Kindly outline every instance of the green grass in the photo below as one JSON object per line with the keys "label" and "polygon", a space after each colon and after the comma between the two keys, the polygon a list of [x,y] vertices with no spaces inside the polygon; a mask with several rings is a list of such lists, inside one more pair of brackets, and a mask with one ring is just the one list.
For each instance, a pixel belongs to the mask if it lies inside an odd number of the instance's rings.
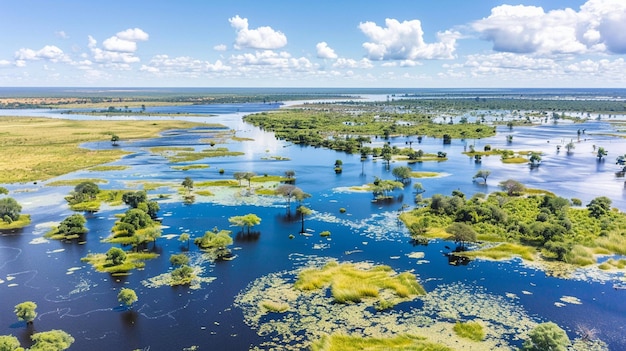
{"label": "green grass", "polygon": [[412,335],[401,335],[393,337],[372,337],[350,336],[339,334],[325,335],[321,339],[314,341],[311,347],[311,351],[355,351],[359,350],[376,351],[389,351],[396,350],[419,351],[454,351],[447,346],[427,341],[426,338]]}
{"label": "green grass", "polygon": [[509,157],[511,158],[506,158],[502,159],[502,163],[509,164],[524,164],[529,162],[528,159],[521,157]]}
{"label": "green grass", "polygon": [[459,254],[468,257],[480,257],[498,260],[509,259],[515,257],[521,257],[521,258],[529,261],[533,261],[537,251],[534,248],[522,245],[510,243],[502,243],[496,246],[472,251],[466,251]]}
{"label": "green grass", "polygon": [[[350,263],[339,263],[332,261],[320,269],[315,268],[303,270],[299,275],[294,287],[299,290],[312,290],[330,287],[335,302],[342,303],[359,302],[366,298],[374,298],[384,305],[390,307],[401,301],[425,294],[425,290],[417,281],[415,276],[408,272],[397,274],[387,266],[375,266],[368,269],[361,269]],[[394,296],[391,298],[385,294],[380,294],[384,290]]]}
{"label": "green grass", "polygon": [[89,168],[88,171],[119,171],[128,169],[131,166],[117,165],[100,165],[102,166],[97,166]]}
{"label": "green grass", "polygon": [[200,196],[212,196],[214,195],[211,191],[207,190],[198,190],[194,193]]}
{"label": "green grass", "polygon": [[411,172],[410,176],[412,177],[410,178],[426,178],[437,177],[441,175],[443,173],[435,172]]}
{"label": "green grass", "polygon": [[206,158],[216,157],[235,156],[243,155],[245,153],[241,152],[229,151],[228,148],[223,147],[206,149],[196,152],[194,148],[186,147],[156,147],[150,148],[150,152],[154,153],[166,158],[171,162],[177,163],[182,162],[190,162],[200,160]]}
{"label": "green grass", "polygon": [[259,183],[266,182],[281,182],[290,180],[289,178],[280,176],[270,175],[265,175],[261,176],[256,176],[251,178],[251,182],[255,182]]}
{"label": "green grass", "polygon": [[143,268],[145,265],[144,261],[158,257],[159,255],[155,253],[146,253],[126,252],[126,260],[121,264],[117,265],[113,265],[108,261],[106,259],[106,254],[102,253],[96,254],[91,253],[81,259],[81,261],[91,264],[96,271],[106,273],[114,273],[112,274],[127,273],[134,269]]}
{"label": "green grass", "polygon": [[88,150],[80,147],[82,143],[98,141],[110,141],[112,134],[119,135],[122,141],[155,137],[161,132],[170,129],[189,128],[199,124],[184,122],[179,120],[165,121],[81,121],[60,119],[11,117],[1,117],[0,130],[0,150],[0,183],[13,183],[45,180],[76,171],[115,161],[128,153],[120,148],[113,148],[102,150]]}
{"label": "green grass", "polygon": [[197,187],[209,187],[213,186],[214,187],[223,186],[230,187],[239,186],[239,182],[237,180],[231,179],[227,179],[225,180],[213,180],[200,182],[196,182],[195,185]]}
{"label": "green grass", "polygon": [[476,322],[468,322],[462,323],[457,321],[453,329],[459,337],[466,338],[475,341],[482,341],[485,337],[485,332],[483,327],[480,323]]}
{"label": "green grass", "polygon": [[49,186],[75,186],[81,183],[86,182],[92,182],[98,184],[107,184],[108,182],[107,180],[94,178],[81,178],[77,179],[61,180],[53,181],[46,184]]}
{"label": "green grass", "polygon": [[30,224],[31,220],[30,215],[22,214],[21,214],[17,220],[13,221],[10,223],[4,222],[4,221],[0,219],[0,230],[17,229],[25,227]]}
{"label": "green grass", "polygon": [[209,165],[205,164],[190,164],[192,165],[178,166],[173,166],[170,168],[177,170],[185,171],[193,169],[204,169],[209,168]]}

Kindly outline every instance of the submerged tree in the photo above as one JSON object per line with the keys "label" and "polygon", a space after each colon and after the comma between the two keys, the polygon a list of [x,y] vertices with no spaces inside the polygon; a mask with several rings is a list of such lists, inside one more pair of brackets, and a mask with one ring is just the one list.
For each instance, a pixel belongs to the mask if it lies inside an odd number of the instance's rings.
{"label": "submerged tree", "polygon": [[305,233],[304,222],[304,220],[305,216],[310,215],[312,212],[312,210],[302,205],[297,208],[297,212],[300,214],[301,218],[301,229],[300,233]]}
{"label": "submerged tree", "polygon": [[111,137],[111,142],[113,146],[118,146],[118,143],[120,139],[118,135],[114,134]]}
{"label": "submerged tree", "polygon": [[571,141],[565,145],[565,147],[567,151],[567,153],[571,153],[571,150],[575,149],[575,143],[574,145],[573,141]]}
{"label": "submerged tree", "polygon": [[483,183],[485,184],[487,183],[487,179],[491,173],[491,171],[487,170],[479,170],[473,177],[473,179],[481,178],[483,179]]}
{"label": "submerged tree", "polygon": [[245,227],[247,227],[247,233],[250,234],[250,228],[255,225],[257,225],[261,223],[261,218],[254,214],[251,213],[243,216],[235,216],[231,217],[228,219],[231,224],[244,228]]}
{"label": "submerged tree", "polygon": [[34,302],[30,301],[26,301],[16,305],[14,311],[19,321],[24,321],[28,324],[32,324],[37,315],[36,309],[38,305]]}
{"label": "submerged tree", "polygon": [[184,233],[180,235],[179,240],[179,241],[188,243],[187,244],[187,250],[189,250],[190,235],[188,233]]}
{"label": "submerged tree", "polygon": [[193,189],[194,185],[194,181],[189,177],[185,177],[185,178],[181,184],[186,190],[187,191],[187,195],[191,195],[190,194]]}
{"label": "submerged tree", "polygon": [[209,251],[214,252],[217,258],[225,257],[231,253],[226,247],[233,244],[233,240],[230,235],[230,231],[224,230],[219,230],[215,227],[213,231],[208,231],[201,237],[195,239],[194,243],[201,249]]}
{"label": "submerged tree", "polygon": [[608,151],[607,151],[602,147],[598,147],[597,152],[597,157],[599,161],[601,161],[603,157],[608,155]]}
{"label": "submerged tree", "polygon": [[122,288],[119,292],[117,296],[118,301],[122,304],[129,308],[138,300],[138,298],[135,291],[131,289],[127,288]]}
{"label": "submerged tree", "polygon": [[402,183],[406,183],[410,182],[411,176],[412,171],[410,167],[406,166],[399,166],[392,169],[392,175],[397,179],[395,180],[402,182]]}

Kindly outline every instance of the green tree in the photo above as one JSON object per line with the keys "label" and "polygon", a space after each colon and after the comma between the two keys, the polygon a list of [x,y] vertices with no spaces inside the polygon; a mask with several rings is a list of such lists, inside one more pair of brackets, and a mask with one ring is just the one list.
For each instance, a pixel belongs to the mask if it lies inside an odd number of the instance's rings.
{"label": "green tree", "polygon": [[194,278],[194,269],[187,265],[182,265],[171,272],[172,285],[181,285],[190,284]]}
{"label": "green tree", "polygon": [[188,233],[184,233],[180,235],[179,240],[179,241],[188,243],[187,244],[187,250],[189,250],[190,235]]}
{"label": "green tree", "polygon": [[132,208],[137,208],[141,202],[142,203],[143,203],[147,201],[147,195],[145,191],[136,191],[134,192],[127,192],[122,195],[122,201],[127,205]]}
{"label": "green tree", "polygon": [[296,188],[292,193],[297,202],[301,205],[304,200],[311,197],[311,194],[307,193],[303,191],[299,188]]}
{"label": "green tree", "polygon": [[213,231],[208,231],[201,237],[195,239],[194,242],[201,249],[210,251],[215,253],[218,258],[224,257],[230,253],[227,247],[233,244],[233,240],[230,235],[230,231],[222,230],[218,231],[216,227]]}
{"label": "green tree", "polygon": [[590,202],[587,206],[588,211],[590,216],[595,218],[599,218],[609,213],[611,206],[612,201],[608,197],[602,196],[601,197],[597,197],[590,201]]}
{"label": "green tree", "polygon": [[76,194],[80,194],[87,198],[92,199],[94,199],[100,191],[99,187],[96,183],[89,181],[85,181],[87,182],[82,182],[75,186],[74,191]]}
{"label": "green tree", "polygon": [[111,262],[112,265],[119,265],[123,263],[126,259],[126,253],[121,249],[116,247],[112,247],[107,251],[106,256],[106,260]]}
{"label": "green tree", "polygon": [[12,335],[0,335],[0,351],[24,351],[24,349],[20,347],[20,343],[18,339]]}
{"label": "green tree", "polygon": [[7,195],[9,194],[9,190],[7,188],[3,187],[0,186],[0,195]]}
{"label": "green tree", "polygon": [[87,233],[88,229],[84,226],[86,222],[85,217],[81,214],[72,214],[63,220],[55,230],[56,234],[60,234],[68,238],[74,238],[86,233]]}
{"label": "green tree", "polygon": [[189,258],[187,255],[183,254],[174,254],[170,256],[170,263],[174,266],[181,266],[189,263]]}
{"label": "green tree", "polygon": [[467,243],[476,241],[477,235],[473,228],[467,224],[460,222],[455,222],[446,228],[446,232],[452,234],[453,240],[463,246]]}
{"label": "green tree", "polygon": [[383,159],[386,163],[386,168],[389,169],[390,167],[390,161],[392,160],[393,156],[393,150],[388,144],[384,144],[381,153],[381,155]]}
{"label": "green tree", "polygon": [[602,147],[598,147],[597,152],[597,156],[598,160],[602,160],[603,157],[608,155],[608,151],[607,151]]}
{"label": "green tree", "polygon": [[567,153],[571,153],[571,150],[575,149],[575,143],[574,145],[573,141],[571,141],[565,145],[565,147],[567,151]]}
{"label": "green tree", "polygon": [[194,186],[194,182],[190,177],[186,177],[183,181],[181,185],[186,189],[188,196],[190,193]]}
{"label": "green tree", "polygon": [[161,237],[162,232],[160,227],[149,227],[145,229],[144,234],[146,239],[154,241],[153,242],[153,247],[156,248],[156,240],[160,237]]}
{"label": "green tree", "polygon": [[335,162],[334,167],[335,174],[336,173],[342,173],[342,167],[343,163],[342,160],[337,159]]}
{"label": "green tree", "polygon": [[570,341],[565,331],[556,324],[552,322],[548,322],[546,323],[542,323],[536,326],[529,334],[529,338],[523,344],[522,350],[527,351],[566,351],[568,346],[570,345]]}
{"label": "green tree", "polygon": [[284,172],[285,176],[289,179],[290,179],[294,178],[295,174],[295,171],[293,170],[288,170]]}
{"label": "green tree", "polygon": [[521,183],[517,181],[510,179],[508,179],[508,180],[500,182],[500,187],[505,191],[506,191],[509,196],[514,196],[521,195],[525,190],[525,186]]}
{"label": "green tree", "polygon": [[122,288],[119,292],[117,296],[118,301],[122,304],[130,308],[138,299],[138,298],[135,291],[131,289],[127,288]]}
{"label": "green tree", "polygon": [[27,321],[27,324],[32,324],[37,315],[36,308],[37,308],[37,304],[31,301],[26,301],[16,305],[14,311],[19,321]]}
{"label": "green tree", "polygon": [[538,166],[541,162],[542,159],[540,153],[534,152],[532,152],[529,159],[531,166]]}
{"label": "green tree", "polygon": [[111,142],[113,146],[118,146],[118,142],[120,139],[118,135],[114,134],[113,134],[111,138]]}
{"label": "green tree", "polygon": [[396,179],[398,181],[405,183],[409,182],[411,178],[411,175],[412,171],[410,167],[406,166],[401,166],[393,168],[392,173],[392,174]]}
{"label": "green tree", "polygon": [[74,342],[75,340],[72,336],[64,331],[60,330],[51,330],[49,331],[36,333],[31,336],[31,340],[34,341],[34,345],[28,350],[32,351],[60,351],[68,349]]}
{"label": "green tree", "polygon": [[0,218],[6,222],[10,222],[15,221],[19,219],[22,207],[16,200],[10,197],[0,198]]}
{"label": "green tree", "polygon": [[487,170],[482,170],[482,169],[478,171],[477,172],[473,177],[473,179],[481,178],[483,179],[483,183],[485,184],[487,183],[487,179],[491,173],[491,171]]}
{"label": "green tree", "polygon": [[128,209],[120,220],[121,223],[127,223],[133,226],[135,230],[142,229],[147,227],[153,224],[152,218],[144,211],[140,209],[136,208]]}
{"label": "green tree", "polygon": [[383,199],[391,197],[387,194],[392,191],[396,189],[403,189],[405,185],[401,182],[390,180],[383,180],[377,177],[375,177],[372,188],[373,196],[374,194],[375,199]]}
{"label": "green tree", "polygon": [[300,214],[301,218],[301,229],[300,233],[305,233],[304,222],[304,220],[305,216],[310,215],[312,212],[312,210],[302,205],[297,208],[297,212]]}
{"label": "green tree", "polygon": [[231,224],[242,227],[242,229],[247,226],[247,231],[249,235],[250,233],[250,228],[255,225],[257,225],[261,223],[261,218],[254,214],[251,213],[243,216],[235,216],[231,217],[228,219]]}

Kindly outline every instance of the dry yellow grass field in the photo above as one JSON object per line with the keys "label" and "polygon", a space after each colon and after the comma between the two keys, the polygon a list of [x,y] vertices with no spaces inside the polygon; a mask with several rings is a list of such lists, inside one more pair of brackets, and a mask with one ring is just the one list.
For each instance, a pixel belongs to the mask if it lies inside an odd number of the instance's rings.
{"label": "dry yellow grass field", "polygon": [[159,132],[170,129],[183,128],[190,128],[201,124],[179,121],[168,120],[162,121],[81,121],[41,118],[9,117],[0,117],[0,177],[0,184],[46,180],[63,174],[116,160],[127,153],[117,148],[97,151],[81,148],[80,144],[92,141],[110,141],[112,133],[118,135],[122,141],[127,140],[157,137]]}

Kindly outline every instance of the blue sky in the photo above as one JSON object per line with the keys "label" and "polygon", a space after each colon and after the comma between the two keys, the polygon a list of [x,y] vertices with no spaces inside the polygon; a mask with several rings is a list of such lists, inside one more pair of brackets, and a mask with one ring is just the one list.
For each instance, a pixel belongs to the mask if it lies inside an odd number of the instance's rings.
{"label": "blue sky", "polygon": [[410,0],[290,0],[179,1],[141,0],[126,1],[42,0],[0,0],[0,86],[183,87],[582,87],[626,87],[626,0],[518,0],[514,1]]}

